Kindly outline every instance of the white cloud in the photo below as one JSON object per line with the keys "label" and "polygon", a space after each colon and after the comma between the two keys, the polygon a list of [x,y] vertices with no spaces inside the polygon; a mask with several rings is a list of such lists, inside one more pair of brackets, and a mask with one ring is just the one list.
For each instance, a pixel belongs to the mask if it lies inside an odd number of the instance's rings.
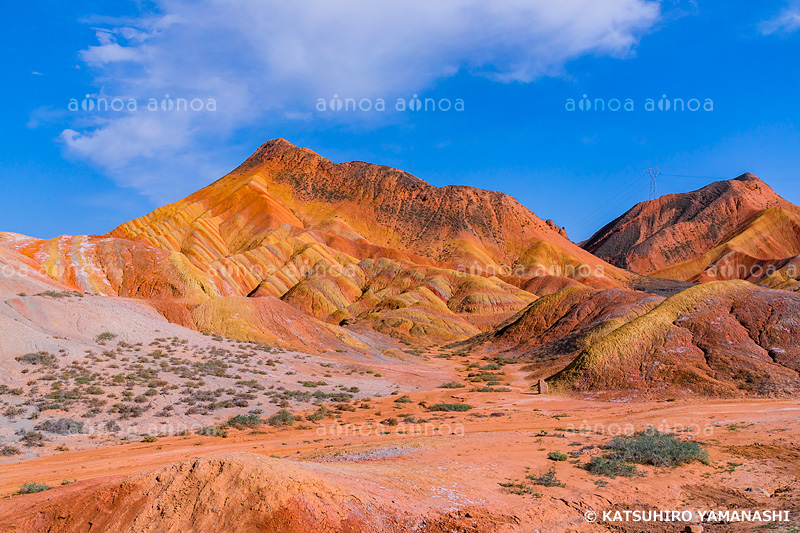
{"label": "white cloud", "polygon": [[133,49],[129,47],[122,47],[115,43],[90,47],[81,53],[82,59],[91,65],[102,65],[109,62],[128,61],[135,61],[141,59],[141,55],[140,50]]}
{"label": "white cloud", "polygon": [[[141,102],[149,98],[214,98],[219,109],[212,113],[150,113],[142,112],[100,116],[92,126],[66,130],[61,138],[71,152],[107,169],[122,183],[153,195],[161,184],[152,177],[166,169],[201,177],[203,181],[216,177],[198,163],[214,154],[206,143],[213,135],[218,143],[239,128],[265,120],[306,118],[317,99],[334,96],[365,98],[408,96],[460,71],[502,82],[530,82],[542,77],[562,74],[566,62],[585,55],[628,56],[642,33],[652,27],[659,17],[659,3],[648,0],[505,0],[497,3],[480,0],[312,0],[285,2],[258,0],[157,0],[158,14],[143,15],[139,20],[96,19],[98,44],[80,52],[105,95],[131,95]],[[185,155],[184,166],[174,169],[175,153]]]}
{"label": "white cloud", "polygon": [[763,22],[758,26],[762,34],[767,35],[778,33],[790,33],[800,29],[800,5],[795,4],[782,10],[776,17]]}

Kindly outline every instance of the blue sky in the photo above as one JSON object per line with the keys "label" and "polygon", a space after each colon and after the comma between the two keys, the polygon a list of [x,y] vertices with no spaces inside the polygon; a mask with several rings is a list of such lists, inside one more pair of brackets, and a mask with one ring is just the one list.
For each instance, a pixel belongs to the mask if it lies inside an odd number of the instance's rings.
{"label": "blue sky", "polygon": [[[42,2],[7,5],[0,39],[4,50],[3,106],[0,112],[0,229],[41,237],[101,232],[195,191],[236,166],[266,140],[280,136],[336,161],[363,160],[402,168],[436,185],[463,184],[510,193],[539,215],[566,227],[573,240],[582,240],[650,193],[644,168],[660,167],[659,194],[686,191],[749,171],[760,176],[791,202],[800,203],[800,97],[800,4],[708,1],[580,0],[569,2],[514,0],[494,4],[472,0],[421,1],[313,0],[298,2],[200,0]],[[567,111],[567,99],[580,100],[584,94],[591,100],[631,99],[633,111]],[[407,102],[414,96],[463,103],[463,111],[396,111],[397,98]],[[713,101],[713,111],[646,111],[647,98],[658,99]],[[328,108],[335,95],[367,104],[385,100],[385,111],[319,110],[321,98]],[[167,94],[174,105],[180,97],[200,110],[148,110],[152,97],[158,107]],[[81,105],[103,99],[137,107],[120,111],[83,110]]]}

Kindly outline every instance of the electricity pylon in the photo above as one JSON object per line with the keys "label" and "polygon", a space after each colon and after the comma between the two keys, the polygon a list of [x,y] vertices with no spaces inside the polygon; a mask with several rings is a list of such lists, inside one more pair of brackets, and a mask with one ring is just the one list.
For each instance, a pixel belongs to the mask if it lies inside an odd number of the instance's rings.
{"label": "electricity pylon", "polygon": [[658,167],[654,168],[648,167],[645,172],[650,179],[650,200],[655,200],[657,197],[657,178],[660,174],[660,171]]}

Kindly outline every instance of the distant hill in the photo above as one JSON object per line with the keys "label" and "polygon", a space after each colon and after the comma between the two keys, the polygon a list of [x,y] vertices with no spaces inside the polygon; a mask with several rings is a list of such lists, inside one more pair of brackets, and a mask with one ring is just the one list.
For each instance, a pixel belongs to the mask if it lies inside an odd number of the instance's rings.
{"label": "distant hill", "polygon": [[745,174],[733,180],[716,182],[694,192],[667,195],[655,200],[640,203],[603,228],[582,244],[584,249],[617,266],[643,274],[676,280],[701,282],[725,279],[741,279],[790,289],[797,284],[800,264],[796,258],[800,252],[800,209],[779,196],[765,183],[752,174]]}

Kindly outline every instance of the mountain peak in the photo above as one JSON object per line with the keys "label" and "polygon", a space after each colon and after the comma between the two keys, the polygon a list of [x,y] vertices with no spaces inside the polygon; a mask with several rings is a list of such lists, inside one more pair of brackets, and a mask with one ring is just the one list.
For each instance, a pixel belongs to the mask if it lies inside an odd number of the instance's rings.
{"label": "mountain peak", "polygon": [[739,181],[755,181],[759,182],[764,183],[758,176],[749,172],[746,172],[734,178],[734,180]]}
{"label": "mountain peak", "polygon": [[267,141],[261,145],[255,153],[264,152],[274,152],[298,150],[305,150],[310,152],[312,150],[301,148],[284,138],[278,137]]}
{"label": "mountain peak", "polygon": [[143,238],[152,244],[203,257],[224,257],[262,246],[264,239],[280,225],[286,224],[295,232],[336,230],[338,237],[349,236],[400,255],[409,254],[455,267],[553,269],[553,265],[589,265],[592,270],[608,271],[613,278],[623,275],[569,241],[564,230],[553,223],[546,223],[512,197],[502,193],[458,185],[436,187],[407,172],[386,166],[356,161],[336,164],[311,150],[298,147],[282,137],[264,143],[243,163],[228,175],[183,200],[120,227],[112,234],[129,239]]}
{"label": "mountain peak", "polygon": [[745,173],[733,179],[715,182],[692,192],[666,195],[652,201],[641,202],[603,228],[582,244],[583,248],[618,267],[630,269],[641,274],[649,274],[698,258],[727,239],[733,232],[759,213],[774,207],[795,211],[799,209],[779,196],[770,186],[752,173]]}
{"label": "mountain peak", "polygon": [[289,156],[303,156],[303,155],[322,158],[317,153],[309,149],[299,147],[284,138],[278,137],[265,142],[250,156],[240,165],[235,169],[233,173],[244,172],[262,163],[267,159],[284,157]]}

